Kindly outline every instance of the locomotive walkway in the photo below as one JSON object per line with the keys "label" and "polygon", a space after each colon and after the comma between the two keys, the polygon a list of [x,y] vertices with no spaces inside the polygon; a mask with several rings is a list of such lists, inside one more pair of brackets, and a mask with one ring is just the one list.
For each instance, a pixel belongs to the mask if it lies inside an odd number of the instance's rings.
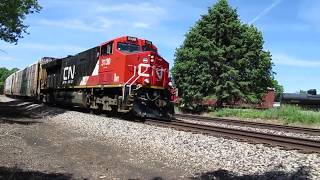
{"label": "locomotive walkway", "polygon": [[185,131],[189,131],[197,133],[201,133],[215,136],[219,136],[237,139],[248,142],[266,144],[274,146],[279,146],[283,147],[287,149],[299,150],[303,152],[310,153],[317,152],[315,153],[320,153],[320,141],[308,139],[293,137],[277,135],[251,131],[236,129],[229,128],[219,127],[204,125],[193,123],[185,122],[181,120],[174,120],[170,122],[164,122],[151,119],[148,119],[147,124],[167,127]]}

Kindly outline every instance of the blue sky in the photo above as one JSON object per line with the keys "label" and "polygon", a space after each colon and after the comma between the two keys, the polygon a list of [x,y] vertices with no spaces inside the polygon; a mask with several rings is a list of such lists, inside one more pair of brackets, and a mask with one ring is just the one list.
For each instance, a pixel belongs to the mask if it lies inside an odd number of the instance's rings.
{"label": "blue sky", "polygon": [[[144,1],[122,0],[115,1],[107,0],[49,0],[40,0],[39,2],[43,8],[41,12],[27,17],[26,22],[30,26],[28,30],[30,34],[21,39],[17,45],[0,42],[0,49],[6,52],[0,51],[0,65],[9,68],[17,67],[22,68],[44,56],[61,57],[74,54],[97,45],[118,36],[127,35],[141,37],[151,40],[158,47],[160,54],[166,58],[172,66],[173,62],[175,49],[180,46],[184,39],[184,35],[207,10],[211,6],[217,1],[213,0],[148,0]],[[279,81],[284,87],[286,92],[294,92],[301,89],[305,90],[313,88],[320,90],[320,0],[229,0],[230,4],[237,9],[241,19],[245,23],[255,24],[263,33],[265,42],[265,49],[270,51],[273,56],[274,70]]]}

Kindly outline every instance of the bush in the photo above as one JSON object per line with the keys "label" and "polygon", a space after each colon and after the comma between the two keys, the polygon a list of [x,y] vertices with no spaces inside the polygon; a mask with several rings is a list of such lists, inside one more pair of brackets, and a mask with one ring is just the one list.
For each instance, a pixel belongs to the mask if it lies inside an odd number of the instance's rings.
{"label": "bush", "polygon": [[4,88],[4,86],[2,82],[0,82],[0,94],[3,94]]}

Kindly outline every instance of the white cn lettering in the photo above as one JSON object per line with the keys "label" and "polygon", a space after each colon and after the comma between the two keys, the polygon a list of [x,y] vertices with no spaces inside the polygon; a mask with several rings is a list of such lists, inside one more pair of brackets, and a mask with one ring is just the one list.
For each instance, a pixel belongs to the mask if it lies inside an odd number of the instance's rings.
{"label": "white cn lettering", "polygon": [[63,79],[64,81],[68,80],[67,74],[68,75],[66,72],[67,70],[67,73],[69,68],[67,67],[65,67],[63,71]]}
{"label": "white cn lettering", "polygon": [[75,65],[71,68],[70,66],[69,68],[68,79],[74,79],[75,71]]}
{"label": "white cn lettering", "polygon": [[63,80],[65,81],[69,79],[74,79],[75,71],[75,64],[74,66],[70,67],[72,66],[66,67],[64,68],[63,73]]}
{"label": "white cn lettering", "polygon": [[[150,64],[139,64],[138,67],[138,75],[141,77],[148,77],[151,75],[145,72],[147,72],[149,67],[150,67]],[[146,68],[145,69],[142,73],[142,67]]]}

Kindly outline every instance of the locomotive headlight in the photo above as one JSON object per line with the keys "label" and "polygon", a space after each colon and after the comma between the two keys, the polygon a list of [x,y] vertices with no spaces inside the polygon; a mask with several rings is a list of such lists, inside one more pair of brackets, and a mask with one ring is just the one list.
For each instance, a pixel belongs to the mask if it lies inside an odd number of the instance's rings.
{"label": "locomotive headlight", "polygon": [[147,78],[145,79],[144,80],[145,85],[146,84],[150,84],[150,80]]}
{"label": "locomotive headlight", "polygon": [[153,62],[154,62],[154,55],[151,55],[150,57],[150,61]]}

